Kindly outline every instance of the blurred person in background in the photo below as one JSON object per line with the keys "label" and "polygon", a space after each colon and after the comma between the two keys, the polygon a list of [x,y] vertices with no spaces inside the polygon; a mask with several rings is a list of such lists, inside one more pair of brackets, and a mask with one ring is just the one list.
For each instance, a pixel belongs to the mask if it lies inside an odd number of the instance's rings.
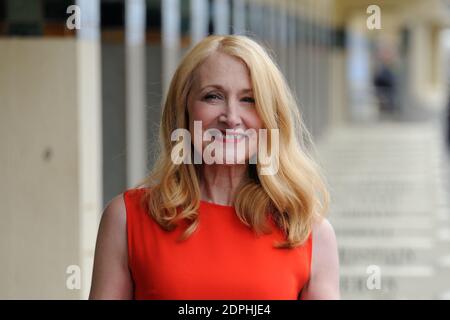
{"label": "blurred person in background", "polygon": [[[112,199],[104,210],[98,232],[90,299],[339,299],[339,267],[336,237],[332,226],[325,217],[329,196],[319,168],[305,146],[305,142],[312,146],[311,139],[301,119],[296,102],[282,74],[264,48],[250,38],[233,35],[206,37],[186,54],[173,76],[164,105],[160,127],[160,151],[158,160],[149,176],[137,186]],[[273,174],[262,174],[260,136],[252,133],[262,129],[279,130],[279,140],[267,139],[267,150],[277,150],[277,171]],[[180,146],[180,141],[173,141],[173,133],[180,128],[194,135],[194,142],[188,144],[191,153],[182,157],[200,155],[201,163],[174,163],[172,151]],[[195,141],[196,130],[194,121],[201,121],[200,137],[212,129],[217,133],[211,140],[205,139]],[[217,147],[215,157],[220,160],[212,163],[205,160],[205,153],[214,143]],[[256,164],[249,161],[256,155],[258,160]],[[235,160],[231,164],[224,160],[231,157]]]}
{"label": "blurred person in background", "polygon": [[376,96],[379,104],[380,111],[388,113],[392,113],[396,111],[396,90],[396,79],[394,71],[393,60],[393,55],[389,49],[384,46],[380,51],[378,57],[379,63],[374,73],[374,77],[373,82],[375,89]]}

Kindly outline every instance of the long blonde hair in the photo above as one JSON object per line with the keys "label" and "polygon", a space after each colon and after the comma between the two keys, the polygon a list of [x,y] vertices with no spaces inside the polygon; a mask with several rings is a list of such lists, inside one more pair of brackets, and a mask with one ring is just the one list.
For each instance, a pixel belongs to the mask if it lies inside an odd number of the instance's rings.
{"label": "long blonde hair", "polygon": [[259,234],[268,232],[266,221],[267,214],[271,214],[278,227],[282,230],[286,238],[285,242],[274,244],[278,248],[293,248],[304,243],[309,236],[315,219],[324,216],[328,207],[329,197],[325,182],[316,163],[313,159],[310,152],[313,146],[310,135],[301,118],[296,101],[279,69],[267,51],[255,41],[245,36],[237,35],[213,35],[205,38],[194,47],[184,56],[171,81],[165,101],[160,124],[160,148],[157,160],[150,174],[136,186],[147,188],[143,200],[149,213],[164,230],[170,231],[177,227],[177,221],[187,219],[189,225],[178,240],[184,240],[194,233],[199,223],[198,212],[200,204],[200,190],[198,168],[195,164],[176,164],[171,161],[171,150],[177,142],[171,140],[171,134],[175,129],[182,128],[189,129],[187,109],[187,99],[196,69],[213,53],[217,51],[239,58],[248,66],[252,83],[256,109],[265,129],[279,129],[279,161],[277,175],[259,175],[260,164],[249,165],[249,179],[242,183],[236,194],[234,207],[240,220]]}

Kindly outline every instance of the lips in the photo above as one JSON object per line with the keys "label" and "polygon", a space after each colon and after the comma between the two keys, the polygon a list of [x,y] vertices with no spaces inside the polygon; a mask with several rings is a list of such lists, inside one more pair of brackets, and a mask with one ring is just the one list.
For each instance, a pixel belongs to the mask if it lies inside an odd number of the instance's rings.
{"label": "lips", "polygon": [[216,141],[224,143],[234,143],[238,142],[247,137],[249,136],[243,132],[243,130],[230,131],[226,130],[220,130],[220,134],[216,135],[215,138]]}

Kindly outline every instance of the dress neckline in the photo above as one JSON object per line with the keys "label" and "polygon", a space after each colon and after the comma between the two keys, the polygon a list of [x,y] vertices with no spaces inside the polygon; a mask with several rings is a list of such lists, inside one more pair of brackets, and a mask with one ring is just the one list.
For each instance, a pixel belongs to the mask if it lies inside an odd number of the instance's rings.
{"label": "dress neckline", "polygon": [[209,202],[204,200],[200,200],[200,203],[206,206],[214,207],[216,208],[220,208],[224,209],[233,210],[235,209],[234,206],[218,204],[217,203]]}

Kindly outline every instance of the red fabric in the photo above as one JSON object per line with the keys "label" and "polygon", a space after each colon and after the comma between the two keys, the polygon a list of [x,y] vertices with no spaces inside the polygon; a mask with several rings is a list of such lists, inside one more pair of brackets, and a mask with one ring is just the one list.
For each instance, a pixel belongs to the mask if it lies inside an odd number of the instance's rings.
{"label": "red fabric", "polygon": [[134,299],[194,300],[203,299],[208,300],[279,299],[288,300],[297,299],[299,293],[310,277],[312,245],[312,236],[301,246],[294,249],[275,249],[272,242],[283,240],[282,233],[269,218],[273,233],[259,236],[241,222],[237,216],[234,208],[201,201],[199,213],[199,224],[197,229],[185,242],[176,242],[177,237],[186,229],[179,227],[170,232],[165,231],[154,221],[141,204],[140,200],[144,193],[145,189],[130,189],[123,193],[126,207],[127,223],[128,255],[129,265],[134,283]]}

